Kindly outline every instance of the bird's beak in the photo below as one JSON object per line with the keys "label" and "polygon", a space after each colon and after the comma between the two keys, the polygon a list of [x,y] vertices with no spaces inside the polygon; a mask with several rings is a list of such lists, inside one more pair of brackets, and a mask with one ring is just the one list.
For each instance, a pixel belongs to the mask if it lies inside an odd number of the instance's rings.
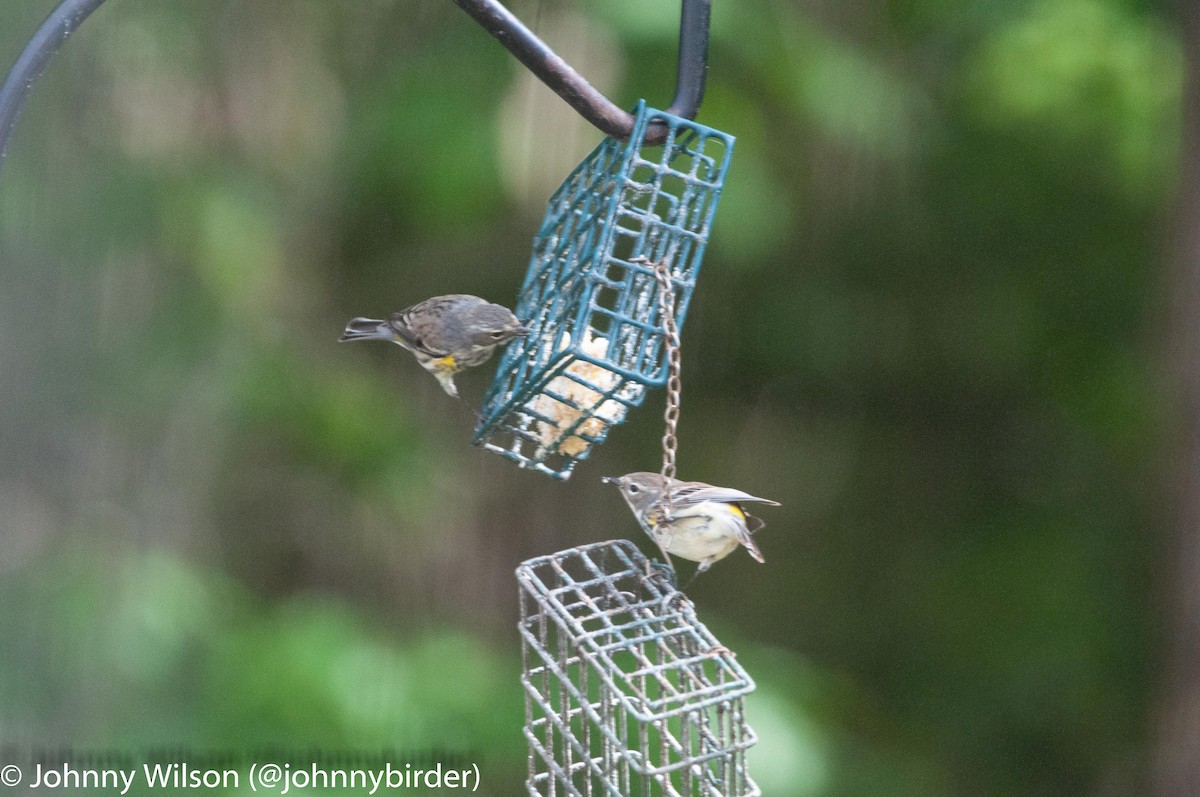
{"label": "bird's beak", "polygon": [[516,336],[521,337],[525,337],[529,335],[532,329],[522,325],[517,328],[515,332]]}
{"label": "bird's beak", "polygon": [[601,479],[602,483],[609,484],[616,484],[618,481],[618,477],[606,476]]}

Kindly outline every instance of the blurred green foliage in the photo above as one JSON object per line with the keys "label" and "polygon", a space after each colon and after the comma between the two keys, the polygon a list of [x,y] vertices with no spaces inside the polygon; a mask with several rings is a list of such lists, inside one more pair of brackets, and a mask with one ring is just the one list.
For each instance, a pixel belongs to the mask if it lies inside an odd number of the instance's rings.
{"label": "blurred green foliage", "polygon": [[162,554],[121,553],[79,546],[58,550],[0,585],[0,594],[7,605],[37,604],[37,625],[14,613],[4,613],[0,630],[7,642],[0,660],[0,703],[9,722],[54,720],[60,736],[44,740],[79,751],[125,751],[132,754],[173,748],[233,756],[256,750],[351,752],[397,751],[417,760],[436,751],[480,764],[494,793],[513,791],[523,771],[522,710],[520,692],[510,687],[517,663],[459,632],[433,631],[401,642],[387,634],[382,618],[365,618],[342,602],[301,597],[266,605],[232,582]]}
{"label": "blurred green foliage", "polygon": [[[265,743],[477,752],[491,793],[516,794],[525,768],[512,570],[523,558],[638,531],[598,476],[656,467],[660,418],[653,398],[564,486],[466,446],[474,417],[392,347],[340,347],[334,342],[348,317],[389,312],[436,293],[469,292],[507,303],[515,295],[546,194],[599,139],[449,2],[124,2],[107,4],[77,32],[40,81],[16,130],[0,182],[0,676],[0,740],[116,747],[160,740],[216,748]],[[760,540],[768,565],[732,556],[693,587],[701,615],[761,684],[747,711],[761,738],[750,770],[770,796],[1138,793],[1147,765],[1158,634],[1153,585],[1163,511],[1156,337],[1162,321],[1161,266],[1177,163],[1182,55],[1177,29],[1156,5],[1126,0],[823,3],[795,0],[716,2],[709,87],[700,120],[739,136],[731,173],[684,336],[681,474],[780,499]],[[618,104],[666,104],[673,89],[677,2],[529,0],[511,6],[584,70],[591,63]],[[6,3],[0,49],[10,63],[50,3]],[[476,406],[488,379],[487,367],[460,380]]]}

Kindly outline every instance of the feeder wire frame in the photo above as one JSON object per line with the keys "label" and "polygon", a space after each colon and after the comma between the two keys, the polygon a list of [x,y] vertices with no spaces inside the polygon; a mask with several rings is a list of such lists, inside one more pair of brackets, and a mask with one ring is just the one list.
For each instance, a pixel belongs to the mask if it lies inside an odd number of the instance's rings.
{"label": "feeder wire frame", "polygon": [[744,719],[744,697],[756,688],[748,674],[695,616],[694,605],[661,575],[631,541],[619,540],[578,547],[526,561],[517,569],[526,717],[524,732],[529,748],[527,794],[539,796],[749,797],[762,794],[746,772],[745,751],[758,740]]}
{"label": "feeder wire frame", "polygon": [[[718,130],[638,104],[635,131],[627,142],[609,138],[584,160],[550,199],[514,311],[531,333],[509,344],[501,356],[472,442],[528,468],[563,480],[652,389],[663,386],[669,374],[656,264],[666,264],[672,294],[668,302],[679,328],[683,325],[730,161],[735,138]],[[667,139],[661,147],[640,144],[646,124],[666,123]]]}

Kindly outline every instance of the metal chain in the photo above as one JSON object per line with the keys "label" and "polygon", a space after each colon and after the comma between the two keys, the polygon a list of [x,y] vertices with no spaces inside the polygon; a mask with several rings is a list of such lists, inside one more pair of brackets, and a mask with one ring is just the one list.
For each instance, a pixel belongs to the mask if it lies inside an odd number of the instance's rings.
{"label": "metal chain", "polygon": [[679,333],[674,313],[673,302],[674,294],[667,259],[653,265],[659,288],[659,305],[664,329],[668,363],[667,399],[664,420],[665,429],[662,440],[663,460],[661,472],[664,485],[663,506],[665,515],[669,518],[671,510],[671,491],[666,487],[676,476],[677,429],[680,413],[681,385],[681,354]]}

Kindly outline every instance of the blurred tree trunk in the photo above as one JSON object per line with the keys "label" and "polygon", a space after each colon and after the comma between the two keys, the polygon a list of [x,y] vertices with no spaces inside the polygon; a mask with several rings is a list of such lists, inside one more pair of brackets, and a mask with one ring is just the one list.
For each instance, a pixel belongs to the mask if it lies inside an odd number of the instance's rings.
{"label": "blurred tree trunk", "polygon": [[1175,235],[1170,276],[1169,363],[1174,402],[1170,440],[1174,446],[1172,526],[1165,565],[1169,611],[1166,654],[1166,680],[1159,716],[1154,792],[1160,797],[1195,797],[1200,794],[1200,5],[1193,0],[1184,0],[1176,5],[1182,32],[1185,74],[1182,101],[1182,132]]}

